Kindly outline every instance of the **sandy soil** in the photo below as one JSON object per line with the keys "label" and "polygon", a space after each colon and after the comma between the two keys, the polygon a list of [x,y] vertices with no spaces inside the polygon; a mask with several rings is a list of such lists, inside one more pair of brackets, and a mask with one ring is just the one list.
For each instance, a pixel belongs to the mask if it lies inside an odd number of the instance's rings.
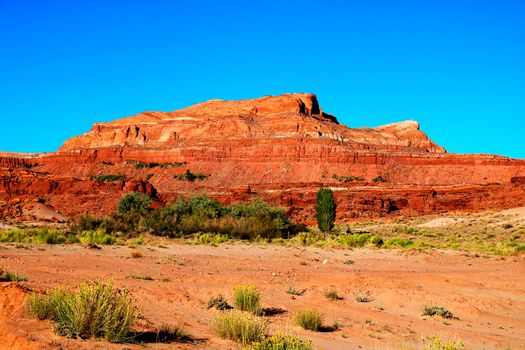
{"label": "sandy soil", "polygon": [[[210,246],[174,245],[133,249],[119,246],[88,249],[77,246],[28,246],[0,245],[0,266],[10,271],[27,275],[31,279],[20,287],[14,283],[0,283],[0,349],[42,348],[47,349],[142,349],[139,345],[116,345],[100,341],[69,340],[53,335],[51,322],[31,320],[24,312],[23,302],[30,289],[41,290],[57,285],[73,286],[84,280],[112,277],[117,286],[130,289],[145,315],[139,326],[144,329],[154,329],[164,324],[180,324],[199,342],[195,344],[144,344],[149,349],[175,348],[188,349],[236,349],[236,344],[216,337],[209,326],[217,310],[206,310],[206,301],[220,292],[230,298],[232,285],[251,282],[260,288],[264,296],[263,307],[281,309],[282,313],[268,316],[272,331],[287,331],[312,340],[317,349],[398,349],[403,344],[418,347],[421,337],[436,336],[445,339],[460,339],[472,349],[525,349],[525,256],[482,257],[454,252],[431,252],[357,249],[353,250],[324,250],[316,248],[289,248],[274,246],[228,244],[217,247]],[[338,331],[317,333],[303,330],[295,326],[290,317],[294,311],[311,305],[325,314],[325,325],[330,326],[336,321],[342,326]],[[444,306],[459,318],[446,321],[437,317],[422,316],[422,304]],[[356,303],[355,293],[369,290],[374,300],[368,303]],[[322,293],[328,289],[336,289],[343,300],[328,301]],[[284,291],[290,286],[307,291],[301,296],[293,297]],[[157,280],[148,281],[129,278],[133,274],[149,275]],[[143,258],[131,258],[131,251],[141,251]],[[355,264],[343,264],[352,259]]]}

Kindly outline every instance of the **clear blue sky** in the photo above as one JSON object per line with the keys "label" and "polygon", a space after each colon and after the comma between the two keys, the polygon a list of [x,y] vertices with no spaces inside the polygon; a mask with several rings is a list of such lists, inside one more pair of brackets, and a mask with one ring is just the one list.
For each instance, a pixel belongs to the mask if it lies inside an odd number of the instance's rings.
{"label": "clear blue sky", "polygon": [[372,126],[408,119],[418,120],[429,136],[453,153],[490,153],[525,158],[525,1],[497,0],[329,1],[197,1],[110,1],[0,0],[0,117],[1,125],[0,150],[27,152],[54,151],[68,138],[88,131],[95,121],[108,121],[147,110],[169,111],[212,98],[237,99],[293,92],[312,92],[317,94],[323,109],[351,127]]}

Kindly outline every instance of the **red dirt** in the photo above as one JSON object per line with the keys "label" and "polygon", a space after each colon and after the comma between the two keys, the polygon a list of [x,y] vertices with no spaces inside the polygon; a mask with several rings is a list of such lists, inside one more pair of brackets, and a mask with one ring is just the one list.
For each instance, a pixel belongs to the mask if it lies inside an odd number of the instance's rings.
{"label": "red dirt", "polygon": [[[199,345],[173,343],[174,348],[195,349],[236,349],[235,343],[219,339],[213,334],[210,324],[217,310],[206,310],[206,301],[220,292],[231,300],[231,286],[241,283],[253,283],[262,290],[264,307],[282,309],[284,313],[268,317],[272,331],[287,331],[313,341],[315,346],[325,349],[398,349],[403,344],[417,344],[422,337],[434,335],[444,339],[461,339],[469,348],[482,349],[525,348],[525,257],[484,257],[450,252],[430,252],[356,249],[352,250],[323,250],[315,248],[287,248],[276,246],[238,245],[227,244],[217,247],[207,246],[171,245],[164,247],[140,247],[143,258],[130,258],[133,249],[126,247],[104,247],[100,250],[90,250],[75,246],[30,246],[23,249],[5,245],[1,246],[0,265],[10,271],[26,274],[30,279],[24,286],[38,291],[57,285],[73,286],[87,279],[112,277],[117,286],[129,289],[142,309],[145,319],[140,322],[142,328],[153,329],[164,324],[181,324],[195,338],[203,340]],[[51,349],[122,349],[124,345],[114,345],[104,342],[69,340],[54,336],[51,322],[33,321],[22,311],[26,290],[11,283],[1,283],[0,289],[0,339],[8,344],[0,348],[38,348],[38,344]],[[342,326],[336,332],[316,333],[302,330],[292,323],[291,314],[302,307],[315,307],[325,315],[326,326],[338,321]],[[437,317],[422,316],[422,304],[444,306],[459,318],[445,321]],[[374,300],[368,303],[355,302],[355,293],[369,290]],[[322,293],[329,288],[336,289],[343,300],[328,301]],[[290,286],[306,290],[303,296],[292,297],[284,291]],[[131,273],[153,276],[155,281],[130,279]],[[167,349],[169,345],[147,344],[146,348]],[[353,265],[342,264],[349,259],[356,261]],[[143,347],[125,344],[128,348],[139,349]],[[171,282],[161,282],[162,278],[169,278]]]}

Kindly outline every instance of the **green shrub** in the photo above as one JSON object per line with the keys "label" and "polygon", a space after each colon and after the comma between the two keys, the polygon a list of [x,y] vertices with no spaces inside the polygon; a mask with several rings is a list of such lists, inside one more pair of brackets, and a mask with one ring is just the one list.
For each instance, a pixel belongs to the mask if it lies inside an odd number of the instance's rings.
{"label": "green shrub", "polygon": [[234,310],[236,311],[230,311],[224,312],[215,317],[213,324],[213,328],[216,334],[221,338],[234,340],[243,344],[247,344],[262,340],[266,336],[267,330],[267,322],[262,318],[240,311]]}
{"label": "green shrub", "polygon": [[312,345],[311,341],[307,340],[302,340],[296,336],[285,334],[276,334],[261,341],[255,342],[251,344],[243,350],[312,350]]}
{"label": "green shrub", "polygon": [[208,300],[207,305],[207,309],[214,308],[220,310],[226,310],[231,308],[226,299],[223,295],[219,294],[219,295],[213,297]]}
{"label": "green shrub", "polygon": [[328,290],[324,292],[324,295],[327,299],[332,300],[338,300],[343,299],[338,295],[337,291],[332,289],[333,290]]}
{"label": "green shrub", "polygon": [[0,269],[0,282],[25,282],[29,279],[25,276],[20,274],[12,273],[1,268]]}
{"label": "green shrub", "polygon": [[370,239],[370,235],[363,233],[361,234],[347,234],[339,235],[338,238],[339,243],[340,243],[345,246],[350,247],[363,247],[369,240]]}
{"label": "green shrub", "polygon": [[424,305],[423,308],[423,315],[432,316],[437,315],[447,319],[454,318],[454,314],[445,308],[440,306],[428,306]]}
{"label": "green shrub", "polygon": [[246,284],[244,285],[238,285],[233,288],[233,303],[234,307],[242,311],[248,311],[256,315],[260,314],[262,310],[261,305],[261,294],[259,290],[253,285]]}
{"label": "green shrub", "polygon": [[63,234],[56,231],[52,231],[45,227],[44,228],[32,229],[22,229],[8,230],[0,233],[0,242],[23,243],[55,244],[62,244],[67,240]]}
{"label": "green shrub", "polygon": [[323,316],[319,312],[314,309],[310,308],[306,308],[295,313],[294,318],[297,325],[307,330],[316,331],[320,330],[321,327],[324,320]]}
{"label": "green shrub", "polygon": [[406,247],[413,246],[414,244],[414,242],[409,239],[397,238],[391,238],[393,239],[389,239],[386,243],[387,246],[397,246],[405,248]]}
{"label": "green shrub", "polygon": [[333,197],[333,193],[331,189],[325,188],[321,188],[317,193],[315,210],[316,214],[316,217],[319,229],[323,232],[328,232],[333,228],[335,219],[336,209],[336,205]]}
{"label": "green shrub", "polygon": [[520,245],[515,248],[516,253],[525,252],[525,245]]}
{"label": "green shrub", "polygon": [[215,244],[215,245],[227,242],[229,238],[227,234],[220,235],[220,234],[199,233],[195,235],[195,239],[201,244]]}
{"label": "green shrub", "polygon": [[124,197],[122,197],[118,203],[118,209],[119,213],[127,213],[134,210],[140,213],[144,212],[148,209],[151,204],[151,201],[148,195],[141,193],[135,192],[126,194]]}
{"label": "green shrub", "polygon": [[132,335],[131,326],[139,314],[129,293],[125,291],[114,289],[112,282],[97,282],[82,283],[74,293],[68,292],[61,289],[54,289],[41,296],[34,294],[28,299],[27,308],[30,314],[40,319],[50,319],[55,321],[54,329],[57,334],[69,337],[79,337],[83,338],[100,337],[112,342],[121,342],[130,340]]}
{"label": "green shrub", "polygon": [[201,181],[209,177],[209,175],[199,173],[193,174],[188,168],[185,173],[176,175],[174,175],[174,179],[182,181],[186,181],[193,182],[196,180],[200,180]]}
{"label": "green shrub", "polygon": [[98,245],[112,245],[116,243],[116,237],[112,235],[106,233],[104,229],[99,229],[95,231],[84,231],[80,237],[80,241],[84,243],[88,243]]}
{"label": "green shrub", "polygon": [[100,182],[115,182],[121,180],[126,180],[126,179],[125,175],[121,175],[109,174],[107,175],[103,175],[93,176],[93,179]]}

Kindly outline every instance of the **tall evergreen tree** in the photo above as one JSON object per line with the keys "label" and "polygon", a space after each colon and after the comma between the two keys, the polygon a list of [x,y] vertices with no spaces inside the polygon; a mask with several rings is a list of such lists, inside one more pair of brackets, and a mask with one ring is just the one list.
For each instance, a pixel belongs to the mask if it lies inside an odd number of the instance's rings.
{"label": "tall evergreen tree", "polygon": [[316,208],[315,206],[316,217],[319,229],[323,232],[328,232],[333,228],[335,219],[336,210],[336,206],[333,195],[333,191],[328,188],[320,188],[317,194],[316,201]]}

